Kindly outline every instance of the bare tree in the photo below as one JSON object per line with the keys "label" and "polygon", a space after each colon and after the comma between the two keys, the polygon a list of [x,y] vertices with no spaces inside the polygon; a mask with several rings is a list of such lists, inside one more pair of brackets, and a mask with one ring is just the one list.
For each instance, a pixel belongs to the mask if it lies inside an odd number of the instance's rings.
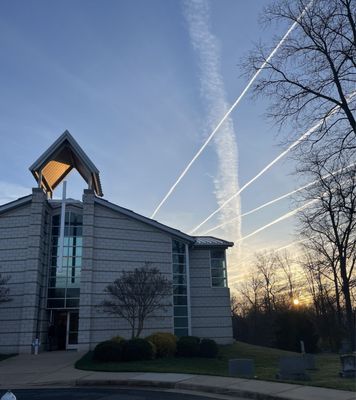
{"label": "bare tree", "polygon": [[273,253],[259,253],[255,255],[256,261],[256,266],[257,270],[260,275],[262,281],[263,295],[263,301],[264,309],[269,313],[277,308],[278,299],[278,295],[281,289],[282,289],[278,278],[277,269],[277,264],[276,255]]}
{"label": "bare tree", "polygon": [[325,268],[327,267],[334,282],[336,294],[339,290],[342,294],[348,330],[353,349],[355,349],[355,327],[353,321],[353,309],[351,295],[351,287],[355,278],[356,250],[356,165],[348,166],[349,160],[344,160],[343,157],[326,162],[320,159],[315,154],[301,172],[313,178],[318,182],[303,195],[303,201],[314,200],[313,204],[302,211],[299,215],[301,235],[309,239],[309,247],[320,255],[323,263],[319,269],[320,273],[326,275]]}
{"label": "bare tree", "polygon": [[130,324],[132,338],[139,337],[144,327],[145,320],[150,316],[152,317],[157,310],[164,310],[169,304],[167,297],[172,294],[172,284],[156,267],[152,267],[147,262],[144,267],[138,268],[131,272],[124,271],[119,278],[106,287],[105,291],[109,295],[109,299],[106,299],[98,306],[106,312],[115,315],[124,319]]}
{"label": "bare tree", "polygon": [[10,276],[4,276],[4,275],[0,273],[0,303],[2,303],[7,302],[11,300],[9,296],[10,290],[7,284],[10,279]]}
{"label": "bare tree", "polygon": [[282,278],[286,281],[285,286],[286,284],[286,289],[288,300],[289,305],[293,304],[293,302],[298,296],[298,290],[301,286],[301,282],[296,277],[296,263],[288,252],[285,251],[280,253],[275,253],[275,257],[276,263],[279,268],[282,272]]}
{"label": "bare tree", "polygon": [[[263,19],[270,23],[276,22],[278,26],[296,23],[296,27],[272,59],[267,61],[271,48],[261,45],[254,50],[243,64],[244,69],[251,74],[258,70],[263,62],[267,63],[264,71],[254,85],[254,94],[268,97],[271,102],[268,115],[280,124],[294,122],[296,127],[307,130],[317,123],[321,123],[305,145],[318,143],[323,146],[327,157],[345,150],[356,150],[356,126],[354,113],[356,108],[356,0],[278,0],[265,9]],[[277,44],[277,38],[272,47]]]}

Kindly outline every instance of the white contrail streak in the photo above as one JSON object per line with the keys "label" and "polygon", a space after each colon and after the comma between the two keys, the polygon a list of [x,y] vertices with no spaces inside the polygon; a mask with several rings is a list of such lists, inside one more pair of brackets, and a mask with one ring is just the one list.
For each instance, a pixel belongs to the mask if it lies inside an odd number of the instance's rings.
{"label": "white contrail streak", "polygon": [[313,0],[311,0],[305,9],[287,31],[275,48],[272,51],[267,58],[261,65],[257,70],[241,93],[233,104],[228,110],[201,147],[188,164],[182,172],[176,181],[170,189],[156,208],[150,218],[154,218],[157,213],[162,206],[166,201],[189,170],[193,164],[201,154],[207,146],[216,133],[232,112],[237,106],[244,96],[256,79],[260,73],[265,67],[283,44],[292,31],[295,29],[303,15],[304,15],[306,11],[313,2]]}
{"label": "white contrail streak", "polygon": [[266,229],[273,225],[282,221],[294,215],[298,212],[308,207],[312,204],[319,200],[318,199],[314,199],[299,207],[298,208],[287,213],[267,224],[263,226],[238,240],[240,242],[249,238]]}
{"label": "white contrail streak", "polygon": [[[229,106],[227,100],[224,82],[221,72],[221,64],[220,47],[217,39],[211,31],[210,25],[210,8],[208,2],[201,0],[191,0],[183,2],[184,15],[187,21],[187,25],[192,47],[196,52],[199,62],[199,74],[202,97],[206,107],[209,129],[211,129],[223,113],[225,113]],[[238,178],[238,147],[232,119],[228,118],[225,122],[224,126],[220,128],[219,136],[214,139],[214,149],[217,154],[217,174],[214,180],[215,194],[218,205],[222,204],[223,202],[239,189]],[[234,202],[230,203],[228,207],[224,209],[220,217],[224,221],[228,220],[236,215],[240,215],[240,200],[237,196]],[[235,241],[241,238],[240,223],[234,225],[230,225],[226,233],[229,240]]]}
{"label": "white contrail streak", "polygon": [[[263,204],[251,210],[233,218],[206,231],[201,235],[205,235],[211,232],[231,223],[238,219],[243,217],[254,213],[266,207],[286,198],[292,195],[308,188],[314,185],[321,180],[318,179],[290,192],[270,201]],[[351,163],[347,167],[339,169],[338,171],[328,174],[322,177],[322,179],[326,179],[332,175],[337,174],[354,166],[356,163]]]}
{"label": "white contrail streak", "polygon": [[[326,117],[322,119],[316,124],[308,130],[285,150],[280,154],[266,166],[254,177],[244,185],[233,195],[228,199],[204,220],[189,233],[192,234],[195,232],[204,224],[220,211],[227,205],[237,196],[238,196],[250,185],[267,171],[276,163],[282,158],[290,152],[293,148],[297,146],[302,142],[306,140],[309,136],[339,110],[340,106],[335,106],[332,110]],[[356,90],[348,97],[348,101],[352,99],[356,95]]]}

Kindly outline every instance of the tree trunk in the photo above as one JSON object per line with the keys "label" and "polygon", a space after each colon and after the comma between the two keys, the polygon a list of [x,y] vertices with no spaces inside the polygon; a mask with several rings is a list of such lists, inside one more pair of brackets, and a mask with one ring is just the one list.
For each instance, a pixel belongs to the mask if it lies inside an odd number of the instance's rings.
{"label": "tree trunk", "polygon": [[346,316],[347,328],[350,338],[351,345],[352,351],[355,351],[355,327],[353,321],[353,314],[351,298],[350,292],[349,281],[347,277],[346,263],[346,259],[343,255],[340,259],[340,269],[342,281],[342,291],[344,296]]}

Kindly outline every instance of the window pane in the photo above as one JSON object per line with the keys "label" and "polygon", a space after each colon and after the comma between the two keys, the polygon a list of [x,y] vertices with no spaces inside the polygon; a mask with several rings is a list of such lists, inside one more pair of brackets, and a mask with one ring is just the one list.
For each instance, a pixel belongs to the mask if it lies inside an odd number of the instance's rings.
{"label": "window pane", "polygon": [[185,255],[181,255],[173,254],[173,263],[180,264],[185,264]]}
{"label": "window pane", "polygon": [[173,293],[175,294],[186,295],[187,293],[187,287],[184,285],[173,285]]}
{"label": "window pane", "polygon": [[188,308],[185,306],[175,306],[174,309],[174,315],[178,317],[179,316],[187,316],[188,314]]}
{"label": "window pane", "polygon": [[82,261],[81,257],[76,257],[74,261],[76,267],[81,267],[82,263]]}
{"label": "window pane", "polygon": [[173,278],[173,284],[185,285],[186,283],[186,276],[184,275],[174,275]]}
{"label": "window pane", "polygon": [[52,219],[52,225],[55,226],[59,226],[60,224],[60,214],[53,216]]}
{"label": "window pane", "polygon": [[66,296],[69,298],[79,298],[80,296],[80,289],[78,288],[68,288],[67,291]]}
{"label": "window pane", "polygon": [[68,336],[68,344],[77,344],[78,342],[78,332],[70,332]]}
{"label": "window pane", "polygon": [[79,247],[75,247],[73,248],[74,252],[73,250],[73,255],[74,255],[78,257],[82,256],[82,247],[77,246]]}
{"label": "window pane", "polygon": [[70,224],[73,225],[82,225],[82,215],[75,213],[72,212],[70,218]]}
{"label": "window pane", "polygon": [[82,227],[80,226],[74,226],[70,228],[70,236],[82,236]]}
{"label": "window pane", "polygon": [[217,287],[226,287],[226,280],[223,278],[212,278],[212,286]]}
{"label": "window pane", "polygon": [[80,286],[80,277],[77,277],[73,278],[69,278],[67,283],[67,287],[70,288],[79,288]]}
{"label": "window pane", "polygon": [[73,240],[73,245],[76,246],[82,246],[82,237],[74,237]]}
{"label": "window pane", "polygon": [[172,252],[175,253],[179,253],[184,254],[185,252],[185,244],[177,241],[175,240],[173,240],[172,245]]}
{"label": "window pane", "polygon": [[179,328],[183,327],[183,328],[188,326],[188,318],[186,317],[175,317],[174,320],[174,326],[175,328]]}
{"label": "window pane", "polygon": [[176,274],[184,274],[186,273],[186,269],[185,265],[181,264],[173,264],[173,273]]}
{"label": "window pane", "polygon": [[48,299],[48,300],[47,304],[48,308],[64,308],[64,299]]}
{"label": "window pane", "polygon": [[49,287],[54,287],[61,288],[66,286],[66,278],[50,278],[49,283]]}
{"label": "window pane", "polygon": [[71,308],[78,308],[79,306],[79,299],[66,299],[66,307]]}
{"label": "window pane", "polygon": [[48,298],[64,298],[65,296],[65,289],[63,288],[57,288],[53,289],[49,289],[48,292]]}
{"label": "window pane", "polygon": [[55,277],[65,279],[67,274],[67,272],[66,268],[62,268],[61,272],[57,267],[52,267],[50,270],[50,277],[53,278]]}
{"label": "window pane", "polygon": [[225,269],[212,269],[212,277],[221,278],[225,278]]}
{"label": "window pane", "polygon": [[211,267],[214,268],[225,268],[225,260],[221,259],[211,259]]}
{"label": "window pane", "polygon": [[174,296],[174,305],[187,305],[187,297],[185,296]]}
{"label": "window pane", "polygon": [[174,334],[179,337],[186,336],[188,336],[188,328],[177,328],[179,329],[174,329]]}
{"label": "window pane", "polygon": [[223,250],[211,250],[211,258],[220,258],[224,259],[225,257],[225,251]]}

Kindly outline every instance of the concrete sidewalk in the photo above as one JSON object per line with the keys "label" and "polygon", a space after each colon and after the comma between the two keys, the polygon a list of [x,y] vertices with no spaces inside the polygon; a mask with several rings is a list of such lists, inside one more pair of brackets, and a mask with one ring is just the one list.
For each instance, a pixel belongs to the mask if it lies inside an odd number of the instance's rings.
{"label": "concrete sidewalk", "polygon": [[84,354],[75,352],[53,352],[51,353],[43,353],[37,356],[31,355],[20,355],[0,362],[0,392],[8,389],[56,386],[106,386],[111,385],[137,387],[147,387],[215,393],[223,395],[270,400],[274,399],[299,400],[356,400],[356,393],[352,392],[283,383],[225,377],[171,373],[141,373],[137,372],[117,373],[99,372],[78,370],[73,367],[76,360]]}

